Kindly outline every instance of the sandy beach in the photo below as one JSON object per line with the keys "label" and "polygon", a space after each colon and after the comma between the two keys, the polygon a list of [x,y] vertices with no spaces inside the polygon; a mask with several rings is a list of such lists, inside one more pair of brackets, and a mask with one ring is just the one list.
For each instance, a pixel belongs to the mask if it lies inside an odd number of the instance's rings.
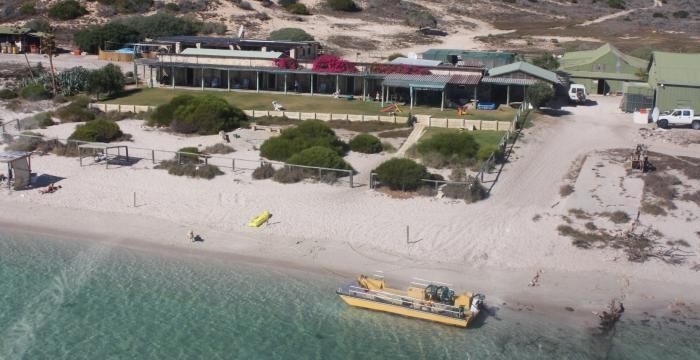
{"label": "sandy beach", "polygon": [[[672,265],[653,259],[644,263],[626,262],[621,251],[610,248],[582,250],[571,245],[571,240],[558,234],[556,228],[572,207],[596,211],[586,184],[586,176],[580,175],[576,195],[561,197],[559,189],[577,156],[607,149],[632,148],[640,139],[639,126],[632,123],[629,116],[616,110],[618,98],[599,97],[598,105],[566,108],[571,114],[557,117],[541,116],[534,127],[524,131],[488,200],[474,204],[435,198],[394,199],[367,188],[368,172],[391,155],[350,154],[346,159],[358,170],[357,187],[308,183],[285,185],[266,180],[252,180],[249,170],[230,172],[209,181],[171,176],[154,168],[150,160],[142,160],[131,166],[109,167],[95,165],[80,167],[77,159],[49,155],[32,157],[32,167],[37,176],[53,176],[63,188],[54,194],[42,195],[36,190],[14,191],[1,190],[0,206],[9,210],[0,213],[1,228],[44,232],[50,234],[193,255],[198,257],[223,256],[233,261],[266,262],[345,274],[349,279],[360,273],[383,271],[388,278],[408,282],[414,277],[448,282],[461,289],[471,289],[488,294],[491,304],[526,307],[537,303],[536,311],[563,310],[567,305],[588,314],[603,309],[612,298],[623,298],[629,311],[665,311],[677,305],[697,308],[700,295],[700,278],[691,267],[697,259],[691,256],[686,264]],[[144,128],[140,120],[121,120],[121,130],[134,136],[128,146],[172,150],[187,146],[207,146],[220,141],[218,136],[185,137]],[[658,223],[670,238],[684,238],[696,252],[700,241],[696,221],[641,215],[642,223]],[[233,158],[259,160],[256,148],[270,134],[241,129],[233,143]],[[651,144],[652,150],[680,156],[698,156],[699,144],[681,145],[660,140]],[[66,138],[76,125],[68,123],[37,131],[49,137]],[[274,215],[269,225],[256,229],[245,226],[249,219],[266,209]],[[192,229],[206,240],[200,244],[187,242],[186,233]],[[618,205],[632,215],[639,202],[629,201]],[[527,286],[539,269],[543,271],[537,287]],[[689,202],[683,211],[699,214],[696,206]],[[406,243],[406,226],[410,226],[411,244]]]}

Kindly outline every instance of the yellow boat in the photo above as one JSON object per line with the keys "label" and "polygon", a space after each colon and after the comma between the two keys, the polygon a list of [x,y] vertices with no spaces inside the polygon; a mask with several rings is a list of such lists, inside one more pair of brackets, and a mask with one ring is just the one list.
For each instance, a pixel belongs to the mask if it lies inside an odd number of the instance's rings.
{"label": "yellow boat", "polygon": [[267,222],[272,215],[269,211],[264,211],[250,221],[248,224],[249,227],[259,227],[266,222]]}
{"label": "yellow boat", "polygon": [[352,283],[337,289],[336,292],[344,302],[352,306],[358,307],[441,323],[466,328],[479,314],[483,304],[484,296],[479,294],[464,293],[455,295],[454,291],[443,285],[428,284],[424,287],[410,287],[405,291],[387,288],[383,279],[373,279],[361,274],[356,283]]}

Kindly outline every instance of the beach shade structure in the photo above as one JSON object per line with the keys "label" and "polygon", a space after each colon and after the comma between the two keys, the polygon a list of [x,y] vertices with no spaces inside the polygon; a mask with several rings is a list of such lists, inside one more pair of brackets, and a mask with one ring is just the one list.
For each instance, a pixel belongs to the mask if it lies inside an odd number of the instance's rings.
{"label": "beach shade structure", "polygon": [[[115,160],[120,161],[123,157],[127,163],[130,161],[129,155],[128,146],[124,145],[113,145],[105,143],[83,143],[78,146],[79,151],[80,165],[82,168],[83,164],[83,158],[94,156],[95,158],[95,163],[104,161],[105,167],[108,168],[110,161]],[[116,150],[116,154],[108,152],[111,150]],[[122,156],[121,150],[124,149],[124,156]]]}
{"label": "beach shade structure", "polygon": [[5,175],[8,188],[21,189],[28,187],[31,181],[31,153],[18,151],[6,151],[4,152],[0,152],[0,163],[4,163],[7,164],[7,174]]}

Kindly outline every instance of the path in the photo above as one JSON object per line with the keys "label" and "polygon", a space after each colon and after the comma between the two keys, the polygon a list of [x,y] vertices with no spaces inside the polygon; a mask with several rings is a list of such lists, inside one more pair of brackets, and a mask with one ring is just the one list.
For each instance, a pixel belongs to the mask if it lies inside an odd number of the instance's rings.
{"label": "path", "polygon": [[422,123],[416,123],[413,128],[413,130],[409,136],[399,149],[395,154],[395,156],[399,157],[403,156],[410,147],[417,143],[426,130],[426,125]]}
{"label": "path", "polygon": [[648,7],[644,7],[646,8],[631,9],[625,10],[608,15],[603,16],[592,20],[587,21],[577,25],[578,26],[587,26],[606,21],[612,19],[628,15],[629,14],[638,10],[645,10],[650,8]]}

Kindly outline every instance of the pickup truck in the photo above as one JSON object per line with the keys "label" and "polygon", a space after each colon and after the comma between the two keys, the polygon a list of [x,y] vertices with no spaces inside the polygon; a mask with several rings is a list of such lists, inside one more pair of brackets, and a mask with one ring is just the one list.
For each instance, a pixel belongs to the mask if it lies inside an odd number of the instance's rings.
{"label": "pickup truck", "polygon": [[656,123],[658,127],[666,129],[673,126],[686,126],[690,125],[694,130],[700,130],[700,117],[694,115],[694,109],[675,109],[673,110],[659,115]]}

